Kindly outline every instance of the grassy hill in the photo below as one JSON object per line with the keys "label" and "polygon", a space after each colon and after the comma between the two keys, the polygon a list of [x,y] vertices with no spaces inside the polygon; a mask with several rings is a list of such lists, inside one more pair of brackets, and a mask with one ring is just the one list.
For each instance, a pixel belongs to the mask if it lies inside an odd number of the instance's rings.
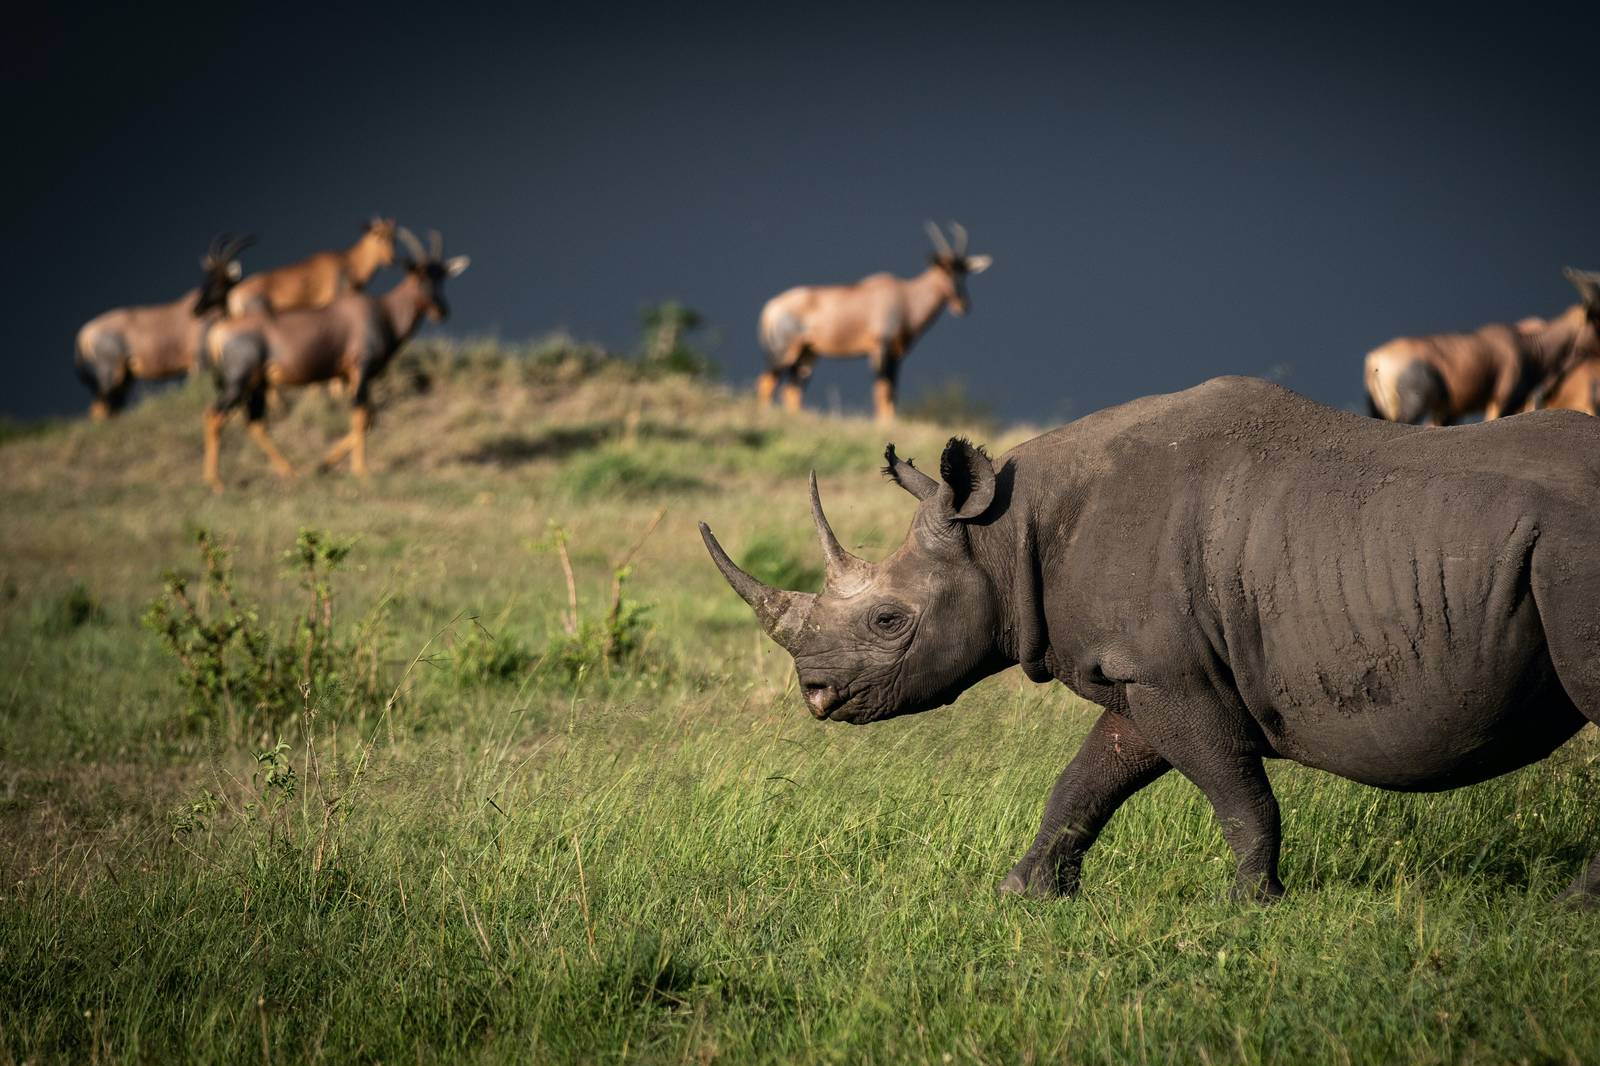
{"label": "grassy hill", "polygon": [[[415,349],[384,382],[367,484],[337,472],[279,484],[236,424],[229,429],[220,498],[200,484],[200,384],[158,395],[116,422],[9,429],[0,443],[0,641],[0,1061],[248,1061],[1585,1062],[1600,1056],[1600,921],[1547,906],[1600,840],[1600,745],[1591,729],[1549,762],[1479,788],[1432,797],[1391,796],[1289,766],[1272,770],[1286,819],[1286,903],[1266,910],[1225,903],[1232,861],[1195,789],[1171,775],[1125,807],[1087,863],[1080,900],[1049,904],[997,899],[993,887],[1030,842],[1046,792],[1092,720],[1092,707],[1008,671],[941,712],[856,729],[816,724],[801,710],[788,657],[769,643],[705,557],[694,523],[708,519],[733,554],[770,581],[814,588],[821,574],[806,509],[805,473],[815,467],[841,539],[871,558],[900,542],[912,502],[878,476],[884,434],[863,420],[759,412],[747,397],[557,341],[524,350],[442,344]],[[343,408],[312,393],[272,420],[283,450],[306,466],[344,430]],[[931,459],[954,427],[908,422],[893,432],[902,454]],[[997,452],[1032,433],[1020,428],[982,436]]]}

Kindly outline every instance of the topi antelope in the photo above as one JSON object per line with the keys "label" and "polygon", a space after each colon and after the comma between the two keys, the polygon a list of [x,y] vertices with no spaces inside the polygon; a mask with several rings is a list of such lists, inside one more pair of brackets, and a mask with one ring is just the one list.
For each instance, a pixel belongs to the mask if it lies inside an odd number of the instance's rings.
{"label": "topi antelope", "polygon": [[[1592,345],[1586,350],[1580,345],[1574,345],[1566,364],[1556,370],[1536,391],[1528,407],[1538,407],[1575,410],[1592,415],[1600,415],[1600,353]],[[1564,272],[1581,293],[1591,330],[1600,329],[1600,273],[1579,271],[1569,268]]]}
{"label": "topi antelope", "polygon": [[446,279],[460,275],[471,262],[465,255],[444,260],[441,235],[433,230],[427,251],[410,231],[400,226],[396,233],[415,258],[404,260],[405,278],[381,296],[349,291],[325,307],[272,314],[258,310],[220,323],[208,334],[208,349],[219,395],[205,413],[205,480],[217,492],[223,488],[218,468],[221,430],[232,411],[244,406],[249,434],[281,477],[293,477],[294,469],[272,442],[265,428],[266,392],[269,387],[298,386],[338,380],[344,382],[352,399],[351,429],[323,457],[321,467],[328,470],[349,454],[353,474],[367,475],[365,443],[371,420],[370,387],[398,349],[412,336],[425,315],[440,322],[449,315],[442,288]]}
{"label": "topi antelope", "polygon": [[394,263],[396,226],[394,219],[375,217],[362,225],[362,236],[349,249],[318,252],[301,261],[244,278],[233,290],[228,303],[230,314],[236,316],[250,310],[280,311],[327,306],[344,293],[362,291],[379,269]]}
{"label": "topi antelope", "polygon": [[1573,410],[1592,415],[1600,415],[1600,356],[1591,356],[1569,369],[1552,383],[1539,405],[1544,408]]}
{"label": "topi antelope", "polygon": [[947,304],[954,315],[963,316],[970,307],[965,278],[983,272],[993,263],[989,255],[967,255],[968,236],[962,226],[950,223],[951,240],[931,221],[926,226],[935,250],[928,268],[914,278],[902,279],[887,273],[873,274],[851,285],[795,287],[769,300],[760,314],[759,337],[768,359],[768,369],[759,377],[757,389],[761,405],[766,406],[782,381],[784,409],[797,411],[817,357],[868,357],[874,374],[874,406],[879,422],[893,421],[899,363]]}
{"label": "topi antelope", "polygon": [[206,333],[222,317],[226,299],[243,272],[236,257],[255,242],[253,236],[232,237],[226,234],[214,237],[207,253],[200,261],[203,272],[201,285],[168,304],[114,309],[97,316],[81,328],[76,337],[75,370],[95,396],[89,412],[94,420],[103,420],[121,410],[134,380],[163,380],[182,376],[199,369]]}
{"label": "topi antelope", "polygon": [[1600,355],[1593,312],[1588,309],[1592,296],[1580,281],[1581,273],[1568,269],[1565,274],[1584,294],[1584,303],[1573,306],[1550,320],[1525,319],[1514,325],[1490,324],[1471,332],[1398,338],[1370,352],[1365,359],[1365,383],[1371,415],[1396,422],[1446,425],[1481,410],[1486,421],[1521,411],[1541,384],[1590,355]]}

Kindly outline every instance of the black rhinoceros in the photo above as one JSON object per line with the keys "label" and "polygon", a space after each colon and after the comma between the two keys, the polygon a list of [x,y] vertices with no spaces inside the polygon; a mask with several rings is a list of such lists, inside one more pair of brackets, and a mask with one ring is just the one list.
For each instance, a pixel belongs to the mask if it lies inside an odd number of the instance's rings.
{"label": "black rhinoceros", "polygon": [[[1174,767],[1210,800],[1237,860],[1235,896],[1276,898],[1281,817],[1262,760],[1282,757],[1380,788],[1428,792],[1479,782],[1544,758],[1600,712],[1600,420],[1568,412],[1542,412],[1462,428],[1416,429],[1338,412],[1259,379],[1225,378],[1099,412],[1022,444],[995,462],[962,439],[948,442],[936,481],[887,449],[887,475],[921,501],[904,544],[880,564],[847,554],[828,527],[812,484],[812,509],[828,567],[821,595],[772,589],[738,569],[702,523],[702,535],[717,565],[775,641],[792,653],[805,699],[815,717],[860,724],[946,705],[977,680],[1016,663],[1037,682],[1057,680],[1105,710],[1051,792],[1037,838],[1000,887],[1047,896],[1074,892],[1083,856],[1121,802]],[[1600,855],[1563,895],[1580,902],[1600,901]]]}

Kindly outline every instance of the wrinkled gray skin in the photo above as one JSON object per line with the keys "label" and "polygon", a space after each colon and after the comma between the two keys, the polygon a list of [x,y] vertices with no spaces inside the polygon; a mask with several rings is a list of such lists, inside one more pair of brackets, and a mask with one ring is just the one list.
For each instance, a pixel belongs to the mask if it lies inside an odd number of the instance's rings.
{"label": "wrinkled gray skin", "polygon": [[[1037,838],[1000,888],[1049,897],[1075,892],[1083,856],[1117,808],[1136,791],[1175,768],[1209,798],[1237,860],[1236,898],[1278,897],[1279,812],[1262,760],[1281,757],[1384,789],[1431,792],[1479,782],[1542,759],[1600,713],[1600,419],[1558,410],[1463,427],[1423,430],[1340,413],[1261,380],[1226,378],[1106,410],[1024,443],[995,462],[962,440],[949,442],[934,480],[888,452],[890,477],[921,500],[906,542],[882,564],[868,564],[842,551],[812,498],[829,570],[821,595],[772,590],[737,569],[702,525],[712,556],[773,637],[793,655],[807,704],[816,717],[859,724],[944,706],[981,678],[1018,662],[1035,682],[1059,681],[1105,710],[1051,792]],[[1600,902],[1600,855],[1563,895],[1580,904]]]}

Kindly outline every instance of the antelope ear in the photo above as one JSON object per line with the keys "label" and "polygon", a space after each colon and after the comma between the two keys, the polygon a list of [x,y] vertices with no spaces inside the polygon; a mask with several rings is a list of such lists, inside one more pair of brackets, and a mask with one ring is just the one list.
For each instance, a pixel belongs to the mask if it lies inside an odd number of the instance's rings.
{"label": "antelope ear", "polygon": [[242,277],[242,269],[241,265],[236,259],[228,263],[226,270],[226,274],[229,279],[236,282]]}
{"label": "antelope ear", "polygon": [[965,257],[966,269],[968,274],[979,274],[985,271],[992,265],[993,257],[986,254]]}
{"label": "antelope ear", "polygon": [[447,277],[456,277],[465,272],[470,265],[470,257],[463,255],[453,257],[446,262],[445,267]]}
{"label": "antelope ear", "polygon": [[995,474],[991,460],[982,449],[961,438],[951,438],[941,456],[940,469],[942,481],[938,496],[939,505],[946,518],[953,521],[970,521],[981,517],[993,502],[996,484]]}

